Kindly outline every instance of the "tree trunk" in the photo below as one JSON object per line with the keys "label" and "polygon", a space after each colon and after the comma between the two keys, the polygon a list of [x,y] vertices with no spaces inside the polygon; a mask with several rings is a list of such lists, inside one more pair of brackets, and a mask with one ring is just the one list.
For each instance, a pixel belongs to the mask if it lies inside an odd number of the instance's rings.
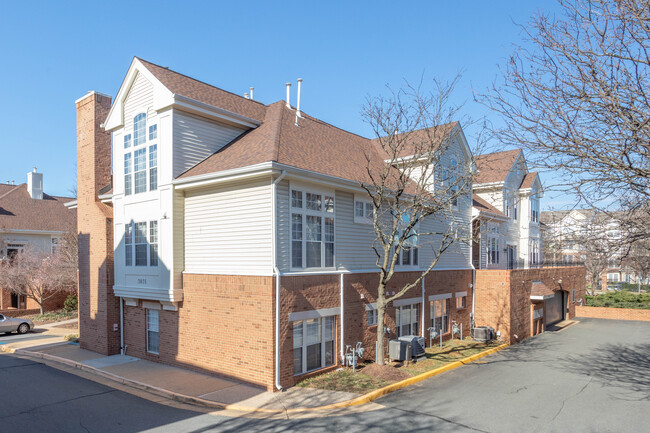
{"label": "tree trunk", "polygon": [[40,310],[40,314],[43,315],[44,313],[43,304],[43,300],[41,296],[39,296],[37,301],[39,305]]}
{"label": "tree trunk", "polygon": [[385,300],[385,286],[381,283],[378,288],[377,308],[378,312],[377,323],[377,340],[376,351],[377,349],[376,357],[378,365],[385,365],[385,332],[384,334],[385,326],[385,311],[386,307]]}

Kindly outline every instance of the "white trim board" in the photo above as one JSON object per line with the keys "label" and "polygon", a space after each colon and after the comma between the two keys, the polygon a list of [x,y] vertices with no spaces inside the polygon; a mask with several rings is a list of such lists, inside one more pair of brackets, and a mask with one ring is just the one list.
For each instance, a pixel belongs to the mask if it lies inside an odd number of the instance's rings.
{"label": "white trim board", "polygon": [[294,312],[289,314],[289,321],[296,321],[312,319],[323,317],[333,316],[340,315],[340,307],[336,307],[332,308],[298,312]]}

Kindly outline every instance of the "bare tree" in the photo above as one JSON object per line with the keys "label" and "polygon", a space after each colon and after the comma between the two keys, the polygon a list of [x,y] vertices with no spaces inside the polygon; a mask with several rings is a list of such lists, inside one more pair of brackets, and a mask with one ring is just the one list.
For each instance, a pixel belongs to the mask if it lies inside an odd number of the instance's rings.
{"label": "bare tree", "polygon": [[46,301],[64,292],[74,291],[76,287],[76,269],[71,268],[63,253],[58,252],[48,255],[38,249],[28,245],[25,250],[9,260],[5,260],[1,266],[0,275],[0,285],[19,295],[25,296],[35,301],[39,306],[42,315],[44,309],[44,305]]}
{"label": "bare tree", "polygon": [[628,267],[632,269],[636,274],[639,286],[639,293],[640,289],[641,281],[650,278],[650,241],[644,240],[633,244],[626,252],[623,258],[623,263]]}
{"label": "bare tree", "polygon": [[[363,184],[373,208],[372,218],[375,240],[372,247],[376,255],[376,265],[379,269],[377,304],[378,316],[377,338],[378,362],[384,364],[385,312],[388,304],[421,285],[422,280],[434,267],[443,253],[463,242],[471,242],[470,222],[458,217],[458,207],[471,205],[471,185],[472,165],[471,156],[463,153],[453,134],[457,131],[456,117],[459,107],[450,106],[450,96],[459,77],[449,83],[436,83],[433,92],[423,93],[421,84],[417,88],[407,84],[402,90],[391,91],[387,97],[369,98],[362,112],[363,119],[371,126],[376,137],[373,141],[384,163],[380,163],[368,153],[366,170],[369,181]],[[418,273],[408,281],[394,278],[398,267],[405,264],[417,264]],[[426,250],[430,250],[429,260],[424,258]]]}
{"label": "bare tree", "polygon": [[650,88],[650,9],[646,0],[558,0],[563,10],[560,18],[538,13],[527,26],[521,26],[525,43],[515,49],[503,71],[503,82],[495,84],[487,94],[479,99],[502,117],[504,123],[493,131],[501,142],[530,150],[528,157],[537,166],[563,176],[561,182],[591,206],[606,212],[619,208],[626,209],[625,232],[630,242],[650,237]]}

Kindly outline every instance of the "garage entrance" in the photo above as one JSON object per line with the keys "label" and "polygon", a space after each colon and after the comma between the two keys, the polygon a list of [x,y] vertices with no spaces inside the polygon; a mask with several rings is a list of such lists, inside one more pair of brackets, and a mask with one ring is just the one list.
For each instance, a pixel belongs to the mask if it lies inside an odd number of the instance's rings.
{"label": "garage entrance", "polygon": [[547,328],[565,319],[564,296],[564,292],[560,290],[554,293],[553,297],[545,300],[544,312],[545,316],[545,324],[546,328]]}

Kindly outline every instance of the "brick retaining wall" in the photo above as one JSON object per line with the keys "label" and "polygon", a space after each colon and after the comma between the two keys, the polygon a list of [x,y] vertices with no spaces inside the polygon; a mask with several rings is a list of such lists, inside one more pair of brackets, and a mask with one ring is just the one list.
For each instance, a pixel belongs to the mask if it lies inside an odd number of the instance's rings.
{"label": "brick retaining wall", "polygon": [[575,307],[577,317],[594,318],[604,319],[623,320],[646,321],[650,321],[650,310],[644,309],[631,309],[623,308],[601,307],[579,306]]}

